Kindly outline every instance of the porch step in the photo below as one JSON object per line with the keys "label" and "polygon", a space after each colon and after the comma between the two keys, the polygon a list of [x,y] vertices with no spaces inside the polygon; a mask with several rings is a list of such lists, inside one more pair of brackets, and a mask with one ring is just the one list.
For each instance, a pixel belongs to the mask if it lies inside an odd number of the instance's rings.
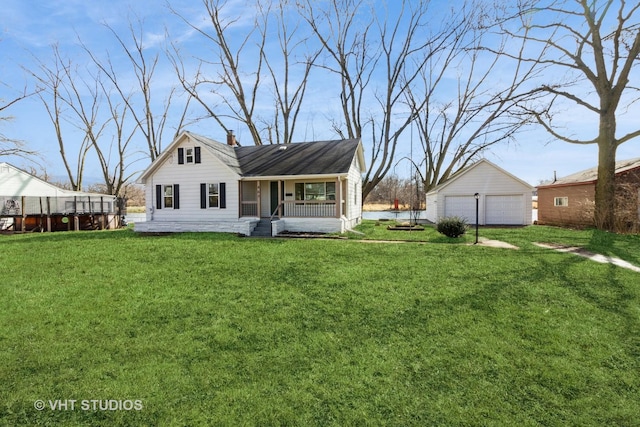
{"label": "porch step", "polygon": [[272,228],[271,221],[268,219],[260,219],[260,220],[254,229],[251,233],[251,236],[270,237],[271,237]]}

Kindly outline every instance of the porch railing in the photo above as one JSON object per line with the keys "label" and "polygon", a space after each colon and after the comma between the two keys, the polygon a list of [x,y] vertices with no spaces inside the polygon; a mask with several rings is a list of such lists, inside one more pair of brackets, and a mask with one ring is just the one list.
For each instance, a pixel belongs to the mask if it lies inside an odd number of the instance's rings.
{"label": "porch railing", "polygon": [[283,201],[284,209],[284,217],[336,217],[336,201]]}
{"label": "porch railing", "polygon": [[258,216],[258,202],[256,201],[242,201],[241,204],[241,216]]}

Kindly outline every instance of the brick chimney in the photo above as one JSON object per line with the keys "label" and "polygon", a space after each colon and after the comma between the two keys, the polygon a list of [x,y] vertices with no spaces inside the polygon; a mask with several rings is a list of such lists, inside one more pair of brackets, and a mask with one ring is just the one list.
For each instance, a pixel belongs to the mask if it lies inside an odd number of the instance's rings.
{"label": "brick chimney", "polygon": [[237,146],[236,140],[232,130],[228,130],[227,137],[227,145],[234,147]]}

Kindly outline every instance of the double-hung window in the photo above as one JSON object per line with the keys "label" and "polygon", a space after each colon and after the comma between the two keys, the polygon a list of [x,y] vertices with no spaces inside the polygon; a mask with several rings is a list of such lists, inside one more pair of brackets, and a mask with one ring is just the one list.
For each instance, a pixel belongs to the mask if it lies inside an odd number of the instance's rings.
{"label": "double-hung window", "polygon": [[173,186],[171,185],[165,185],[164,187],[164,191],[163,202],[164,208],[173,208]]}
{"label": "double-hung window", "polygon": [[200,183],[200,205],[201,209],[214,208],[226,209],[226,185],[223,181],[219,183]]}
{"label": "double-hung window", "polygon": [[216,183],[212,184],[208,184],[208,207],[219,207],[219,185]]}
{"label": "double-hung window", "polygon": [[161,209],[165,208],[172,209],[180,209],[180,200],[179,184],[173,184],[171,185],[156,185],[156,209]]}

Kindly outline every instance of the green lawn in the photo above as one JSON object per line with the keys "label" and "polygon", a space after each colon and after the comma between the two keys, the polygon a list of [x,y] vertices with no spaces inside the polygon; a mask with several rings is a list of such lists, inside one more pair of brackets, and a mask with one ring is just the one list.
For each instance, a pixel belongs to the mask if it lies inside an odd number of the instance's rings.
{"label": "green lawn", "polygon": [[[575,231],[536,226],[510,229],[480,229],[480,236],[514,243],[519,251],[470,245],[473,235],[457,240],[443,238],[430,228],[422,232],[392,232],[367,220],[359,229],[370,239],[424,240],[413,243],[368,243],[355,240],[253,239],[217,234],[180,234],[168,236],[139,236],[129,230],[0,236],[0,425],[259,425],[532,425],[638,425],[640,415],[640,273],[533,246],[534,241],[575,244],[640,265],[640,236],[618,236],[591,230]],[[82,400],[111,400],[122,406],[139,399],[140,410],[85,410]],[[73,410],[50,409],[56,399],[77,401]],[[35,410],[35,401],[44,400],[45,410]]]}

